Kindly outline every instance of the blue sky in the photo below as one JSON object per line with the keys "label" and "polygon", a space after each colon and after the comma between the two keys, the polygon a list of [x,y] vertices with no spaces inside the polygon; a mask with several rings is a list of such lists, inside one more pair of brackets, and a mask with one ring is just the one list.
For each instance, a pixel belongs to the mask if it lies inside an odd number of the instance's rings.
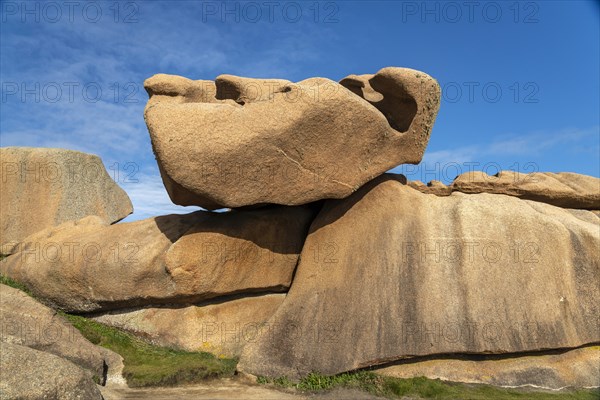
{"label": "blue sky", "polygon": [[136,211],[128,220],[192,209],[173,206],[161,184],[142,113],[147,98],[142,81],[156,73],[178,74],[194,79],[212,79],[223,73],[252,77],[281,78],[297,81],[316,75],[338,80],[350,74],[374,73],[384,66],[401,66],[422,70],[437,79],[444,90],[441,107],[422,165],[395,168],[413,179],[450,181],[456,174],[470,169],[536,171],[567,171],[600,176],[600,30],[600,8],[597,2],[571,1],[409,1],[265,2],[178,1],[86,2],[1,2],[0,80],[2,84],[0,146],[62,147],[98,154],[114,177],[131,197]]}

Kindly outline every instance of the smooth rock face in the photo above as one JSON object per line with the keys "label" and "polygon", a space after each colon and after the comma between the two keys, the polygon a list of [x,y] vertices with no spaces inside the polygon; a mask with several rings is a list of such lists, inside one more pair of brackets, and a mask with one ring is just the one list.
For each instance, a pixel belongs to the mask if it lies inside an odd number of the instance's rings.
{"label": "smooth rock face", "polygon": [[194,303],[207,299],[236,293],[284,291],[289,287],[299,254],[315,211],[309,207],[275,207],[252,211],[221,213],[197,212],[186,215],[167,215],[134,222],[105,226],[90,218],[73,226],[50,229],[24,241],[19,251],[0,262],[0,272],[28,286],[36,296],[51,306],[72,312],[86,312],[171,303]]}
{"label": "smooth rock face", "polygon": [[92,215],[98,216],[107,223],[112,223],[123,219],[133,211],[131,202],[127,195],[110,177],[98,156],[70,150],[45,148],[6,147],[0,149],[2,193],[0,197],[0,253],[10,254],[16,244],[28,236],[38,231],[55,226],[67,221],[76,220]]}
{"label": "smooth rock face", "polygon": [[410,362],[385,367],[373,371],[378,374],[400,378],[411,378],[423,376],[432,379],[439,379],[448,381],[510,387],[529,386],[551,389],[559,389],[568,387],[587,388],[600,386],[600,346],[591,346],[556,354],[534,355],[528,355],[495,359],[474,360],[454,359],[440,359]]}
{"label": "smooth rock face", "polygon": [[268,330],[266,323],[285,299],[285,294],[269,294],[264,296],[250,297],[200,306],[195,305],[178,308],[164,308],[152,307],[135,310],[128,310],[116,311],[94,317],[96,321],[132,332],[158,345],[192,351],[200,351],[209,352],[220,357],[239,357],[244,346],[248,343],[257,340],[260,335]]}
{"label": "smooth rock face", "polygon": [[0,349],[2,356],[0,360],[0,393],[2,393],[2,399],[21,399],[25,400],[54,399],[68,400],[95,399],[101,400],[102,396],[90,373],[78,367],[72,363],[55,355],[15,344],[7,343],[0,343]]}
{"label": "smooth rock face", "polygon": [[80,332],[49,308],[41,304],[21,291],[5,285],[0,285],[0,323],[2,328],[0,332],[0,341],[25,346],[64,358],[85,369],[89,370],[102,380],[104,376],[105,361],[107,350],[94,345],[82,336]]}
{"label": "smooth rock face", "polygon": [[551,172],[525,174],[512,171],[502,171],[495,175],[489,175],[481,171],[473,171],[459,175],[449,187],[438,181],[431,181],[426,185],[419,181],[408,182],[410,186],[424,193],[433,194],[440,196],[449,195],[453,192],[459,192],[471,194],[484,193],[504,194],[528,200],[542,202],[565,208],[595,210],[600,209],[600,179],[592,176],[564,172],[558,173],[549,173]]}
{"label": "smooth rock face", "polygon": [[347,199],[327,202],[311,227],[292,286],[284,302],[269,322],[272,332],[245,347],[238,369],[255,375],[299,377],[313,371],[334,374],[409,357],[454,353],[514,353],[556,348],[571,348],[599,341],[600,289],[600,224],[595,216],[589,219],[560,208],[537,202],[490,194],[468,195],[456,192],[447,197],[426,195],[399,182],[391,175],[383,175]]}
{"label": "smooth rock face", "polygon": [[399,164],[420,162],[439,107],[440,89],[436,81],[424,73],[410,69],[389,67],[373,75],[349,76],[339,83],[323,78],[312,78],[296,83],[283,80],[242,78],[223,74],[214,81],[192,81],[181,77],[161,74],[150,78],[144,83],[150,98],[145,110],[145,118],[164,183],[173,202],[182,205],[197,205],[210,209],[226,207],[232,208],[270,203],[286,205],[299,205],[322,199],[346,197],[366,182]]}

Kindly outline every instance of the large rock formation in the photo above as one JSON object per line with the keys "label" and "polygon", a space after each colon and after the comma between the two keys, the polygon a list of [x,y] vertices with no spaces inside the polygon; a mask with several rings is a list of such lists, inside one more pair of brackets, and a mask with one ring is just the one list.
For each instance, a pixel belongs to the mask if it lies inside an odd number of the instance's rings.
{"label": "large rock formation", "polygon": [[504,358],[500,357],[479,357],[445,358],[425,360],[410,360],[398,364],[376,369],[375,372],[382,375],[404,378],[424,377],[448,381],[511,387],[530,386],[557,390],[568,387],[575,387],[579,388],[600,386],[600,346],[590,346],[564,352],[559,351],[548,354],[531,354],[520,356],[511,355]]}
{"label": "large rock formation", "polygon": [[112,223],[123,219],[133,211],[131,202],[125,192],[110,178],[99,157],[81,152],[61,149],[14,147],[0,148],[2,193],[0,197],[0,253],[7,254],[13,252],[15,245],[30,234],[72,220],[76,220],[92,215],[98,216],[107,223]]}
{"label": "large rock formation", "polygon": [[[98,157],[68,150],[23,148],[1,148],[0,253],[12,253],[0,262],[0,273],[26,285],[35,296],[52,308],[84,314],[89,318],[133,333],[157,345],[192,351],[207,351],[221,357],[240,357],[239,370],[257,375],[297,378],[314,371],[329,375],[366,367],[379,367],[379,373],[402,377],[424,376],[446,380],[507,386],[533,385],[551,388],[593,386],[600,377],[598,344],[600,340],[600,179],[571,173],[522,174],[505,171],[493,177],[476,171],[458,176],[452,184],[409,182],[402,176],[381,174],[397,165],[421,162],[440,104],[440,87],[433,78],[417,70],[389,67],[371,75],[351,75],[338,82],[316,77],[295,83],[277,79],[252,79],[220,74],[215,81],[197,81],[159,73],[144,82],[149,98],[144,115],[163,182],[174,204],[235,209],[224,213],[200,211],[184,215],[166,215],[130,223],[113,224],[133,211],[127,195],[111,180]],[[92,345],[52,310],[15,289],[0,285],[1,398],[101,398],[94,381],[122,380],[123,357]]]}
{"label": "large rock formation", "polygon": [[388,67],[373,75],[348,76],[339,83],[323,78],[312,78],[296,83],[283,80],[242,78],[223,74],[214,81],[192,81],[178,76],[156,75],[145,81],[145,88],[151,96],[144,113],[164,184],[173,202],[182,205],[197,205],[210,209],[247,206],[268,203],[299,205],[321,199],[346,197],[368,181],[399,164],[420,162],[439,107],[440,89],[436,81],[424,73],[409,69]]}
{"label": "large rock formation", "polygon": [[257,375],[296,377],[314,371],[333,374],[409,357],[453,353],[514,353],[557,348],[570,348],[600,341],[599,323],[600,307],[597,302],[600,295],[600,220],[592,212],[566,210],[542,203],[492,194],[469,195],[458,193],[443,197],[421,194],[388,174],[366,185],[347,199],[327,201],[311,227],[292,286],[284,302],[268,323],[272,330],[244,349],[239,368]]}
{"label": "large rock formation", "polygon": [[0,262],[0,272],[28,286],[36,296],[52,306],[71,312],[89,312],[121,308],[172,303],[192,303],[229,294],[256,292],[281,292],[288,288],[314,212],[310,207],[274,207],[251,211],[222,213],[197,212],[185,215],[169,215],[128,223],[106,225],[95,216],[35,234],[23,242],[18,252]]}
{"label": "large rock formation", "polygon": [[563,208],[600,210],[600,179],[595,177],[573,173],[548,173],[550,172],[525,174],[512,171],[502,171],[492,176],[480,171],[472,171],[460,175],[448,186],[438,181],[431,181],[426,185],[418,180],[409,182],[410,186],[424,193],[433,194],[440,196],[450,195],[453,191],[471,194],[486,193],[503,194],[550,204]]}
{"label": "large rock formation", "polygon": [[254,341],[267,330],[267,322],[284,300],[286,294],[269,294],[262,296],[254,296],[198,306],[194,305],[179,307],[151,307],[134,310],[120,310],[93,317],[96,321],[129,331],[158,345],[192,351],[207,351],[219,357],[239,357],[244,346],[248,343]]}
{"label": "large rock formation", "polygon": [[0,342],[0,392],[3,399],[17,399],[30,400],[47,399],[76,400],[87,399],[91,400],[95,399],[102,400],[103,398],[90,373],[80,368],[71,362],[52,354],[15,344]]}
{"label": "large rock formation", "polygon": [[0,332],[0,341],[15,344],[50,353],[70,361],[82,368],[90,371],[103,383],[106,366],[110,364],[109,360],[112,356],[110,351],[94,345],[82,336],[78,330],[68,323],[53,310],[41,304],[21,291],[5,285],[0,285],[0,324],[2,328]]}

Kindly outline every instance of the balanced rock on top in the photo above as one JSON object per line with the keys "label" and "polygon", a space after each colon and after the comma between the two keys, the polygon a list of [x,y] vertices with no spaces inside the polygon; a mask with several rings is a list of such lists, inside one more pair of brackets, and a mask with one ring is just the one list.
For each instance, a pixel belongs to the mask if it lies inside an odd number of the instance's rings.
{"label": "balanced rock on top", "polygon": [[299,205],[327,198],[345,198],[371,179],[402,163],[420,163],[439,107],[440,91],[438,83],[426,74],[412,69],[388,67],[373,75],[351,75],[338,83],[324,78],[310,78],[297,83],[276,79],[250,79],[221,74],[215,81],[193,81],[182,77],[160,74],[145,80],[145,87],[150,97],[145,110],[145,118],[163,181],[172,201],[180,205],[197,205],[208,209],[231,208],[264,204]]}

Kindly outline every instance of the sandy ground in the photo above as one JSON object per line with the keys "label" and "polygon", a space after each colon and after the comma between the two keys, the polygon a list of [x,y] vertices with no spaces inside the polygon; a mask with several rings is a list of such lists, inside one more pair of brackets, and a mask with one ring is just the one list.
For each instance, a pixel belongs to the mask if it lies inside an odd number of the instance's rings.
{"label": "sandy ground", "polygon": [[105,400],[170,400],[174,399],[183,400],[281,400],[379,400],[382,399],[357,390],[337,389],[329,392],[314,394],[291,391],[282,391],[269,387],[249,383],[233,379],[224,379],[200,385],[184,386],[169,388],[154,388],[134,389],[120,386],[100,387]]}

